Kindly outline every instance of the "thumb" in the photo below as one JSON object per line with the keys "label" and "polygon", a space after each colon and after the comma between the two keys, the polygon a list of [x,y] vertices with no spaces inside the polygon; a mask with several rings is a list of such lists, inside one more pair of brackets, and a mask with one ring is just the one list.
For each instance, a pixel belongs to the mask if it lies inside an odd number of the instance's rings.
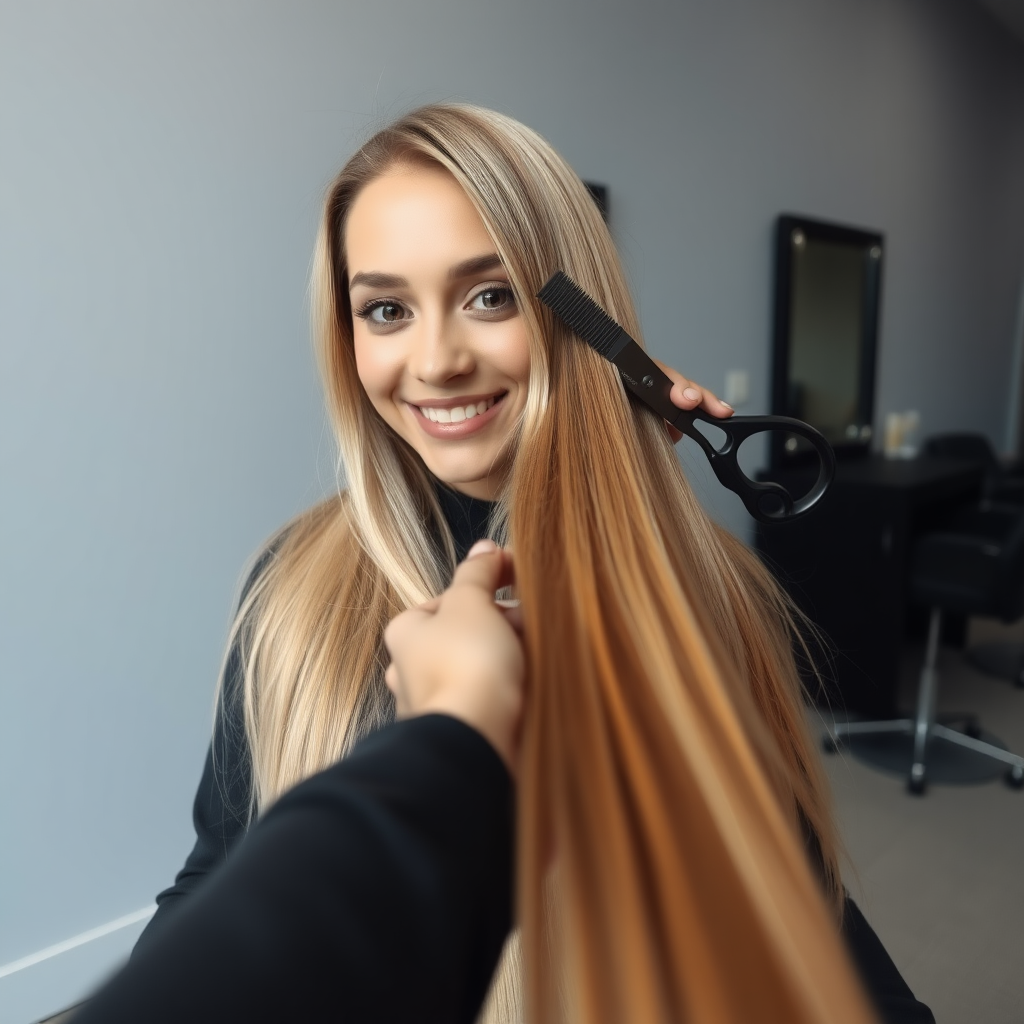
{"label": "thumb", "polygon": [[493,600],[495,590],[512,583],[512,569],[510,556],[490,540],[478,541],[470,551],[466,559],[456,569],[451,586],[452,591],[464,587],[485,592],[489,600]]}

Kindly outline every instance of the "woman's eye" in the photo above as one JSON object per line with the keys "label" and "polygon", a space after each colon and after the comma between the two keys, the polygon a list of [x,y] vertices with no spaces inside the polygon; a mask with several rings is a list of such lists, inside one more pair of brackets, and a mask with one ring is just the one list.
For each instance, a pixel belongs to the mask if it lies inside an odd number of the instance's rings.
{"label": "woman's eye", "polygon": [[398,321],[404,318],[404,308],[394,303],[383,303],[375,306],[368,310],[368,316],[371,321],[378,323],[390,323]]}
{"label": "woman's eye", "polygon": [[372,325],[382,327],[394,325],[408,319],[410,315],[408,310],[399,302],[388,300],[377,300],[365,304],[355,312],[355,315]]}
{"label": "woman's eye", "polygon": [[502,311],[511,309],[515,304],[514,296],[510,288],[504,287],[494,287],[482,290],[470,301],[470,307],[476,309],[484,311]]}

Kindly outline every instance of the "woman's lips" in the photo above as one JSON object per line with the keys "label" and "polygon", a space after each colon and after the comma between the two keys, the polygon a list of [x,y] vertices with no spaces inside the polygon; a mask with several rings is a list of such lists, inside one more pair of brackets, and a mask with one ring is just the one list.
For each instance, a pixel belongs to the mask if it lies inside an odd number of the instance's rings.
{"label": "woman's lips", "polygon": [[[447,404],[443,407],[432,406],[428,408],[445,414],[465,417],[458,421],[440,422],[430,419],[423,407],[408,403],[421,429],[429,436],[439,439],[453,440],[464,438],[481,430],[497,416],[508,392],[504,392],[492,398],[476,402],[453,406]],[[480,413],[479,405],[491,401],[490,407]],[[472,415],[468,415],[468,408],[471,404],[477,409]]]}

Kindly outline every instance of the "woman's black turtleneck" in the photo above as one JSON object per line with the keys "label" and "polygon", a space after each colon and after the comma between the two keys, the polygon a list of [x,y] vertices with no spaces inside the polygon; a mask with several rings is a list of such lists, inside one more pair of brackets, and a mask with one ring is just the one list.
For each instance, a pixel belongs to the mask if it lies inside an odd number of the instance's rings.
{"label": "woman's black turtleneck", "polygon": [[491,515],[494,508],[494,503],[480,499],[473,498],[439,482],[435,482],[435,490],[444,515],[452,533],[456,549],[457,561],[461,562],[476,541],[486,536]]}
{"label": "woman's black turtleneck", "polygon": [[[157,910],[138,941],[136,949],[144,947],[164,925],[176,906],[202,883],[208,874],[223,862],[248,829],[252,781],[250,757],[240,699],[236,699],[241,689],[242,670],[240,653],[236,645],[229,653],[225,668],[224,691],[226,698],[217,717],[214,732],[193,806],[193,821],[197,837],[195,845],[173,884],[156,897]],[[453,536],[458,560],[462,560],[474,542],[486,536],[493,503],[472,498],[435,480],[435,489],[443,512]],[[267,561],[265,556],[258,561],[245,589],[249,588]]]}

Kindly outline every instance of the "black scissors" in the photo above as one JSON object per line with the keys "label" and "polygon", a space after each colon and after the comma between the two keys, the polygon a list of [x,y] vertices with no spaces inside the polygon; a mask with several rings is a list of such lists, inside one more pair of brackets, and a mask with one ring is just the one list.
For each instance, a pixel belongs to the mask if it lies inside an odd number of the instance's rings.
{"label": "black scissors", "polygon": [[[626,388],[677,429],[696,441],[706,456],[720,483],[738,495],[753,518],[763,523],[790,521],[805,514],[819,502],[832,481],[835,470],[835,456],[830,444],[816,429],[798,419],[778,416],[741,416],[720,420],[699,410],[680,410],[670,399],[672,383],[651,358],[594,300],[563,272],[558,271],[538,293],[538,298],[547,306],[577,335],[616,366]],[[740,468],[737,458],[739,446],[750,436],[769,431],[782,431],[800,436],[809,443],[819,458],[818,476],[810,492],[795,500],[787,489],[777,482],[751,480]],[[697,421],[708,423],[725,434],[725,441],[717,448],[696,425]]]}

